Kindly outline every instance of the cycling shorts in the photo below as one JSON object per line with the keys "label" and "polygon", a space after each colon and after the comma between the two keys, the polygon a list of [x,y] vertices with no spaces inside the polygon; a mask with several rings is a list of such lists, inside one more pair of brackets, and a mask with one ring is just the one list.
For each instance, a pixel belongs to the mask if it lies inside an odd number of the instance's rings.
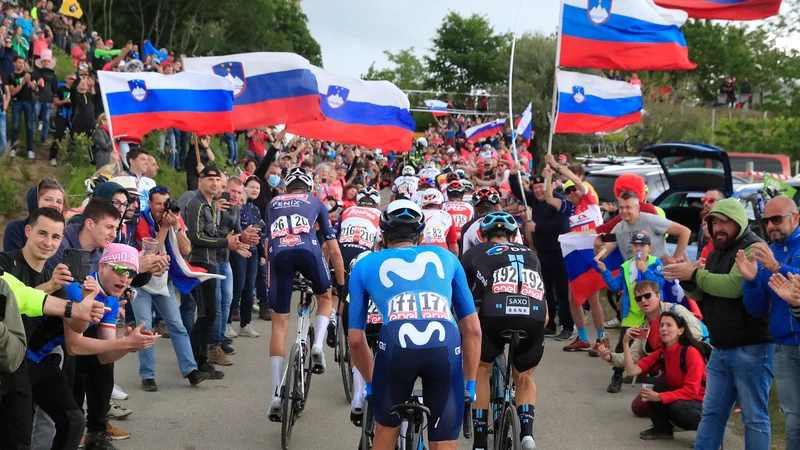
{"label": "cycling shorts", "polygon": [[428,424],[429,440],[433,442],[458,440],[463,419],[465,392],[462,364],[461,340],[458,328],[451,321],[427,320],[395,320],[384,324],[380,332],[373,376],[372,399],[376,422],[384,426],[397,427],[401,425],[400,416],[389,413],[394,405],[405,403],[412,395],[417,377],[422,379],[424,405],[432,411]]}
{"label": "cycling shorts", "polygon": [[493,316],[495,317],[481,317],[480,320],[482,333],[481,362],[486,363],[491,363],[503,352],[506,341],[502,335],[503,331],[511,329],[518,330],[524,330],[528,333],[526,339],[521,339],[519,344],[514,351],[513,367],[520,372],[525,372],[537,366],[541,360],[544,350],[544,321],[528,317]]}
{"label": "cycling shorts", "polygon": [[349,271],[351,262],[357,258],[361,254],[365,252],[370,252],[371,250],[361,246],[348,243],[344,244],[339,244],[344,264],[345,270]]}
{"label": "cycling shorts", "polygon": [[268,300],[270,309],[278,314],[289,314],[293,288],[292,283],[295,277],[295,272],[299,272],[312,283],[313,292],[317,295],[325,294],[331,287],[331,281],[327,266],[322,258],[321,251],[310,251],[303,249],[287,249],[270,258],[268,269]]}

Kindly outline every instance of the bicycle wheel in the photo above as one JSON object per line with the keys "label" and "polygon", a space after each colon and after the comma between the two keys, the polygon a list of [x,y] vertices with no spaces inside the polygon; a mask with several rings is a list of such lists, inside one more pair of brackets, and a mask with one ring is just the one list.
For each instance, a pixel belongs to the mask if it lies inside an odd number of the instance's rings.
{"label": "bicycle wheel", "polygon": [[500,423],[500,433],[495,435],[495,441],[497,450],[519,450],[520,446],[520,439],[521,425],[520,420],[514,405],[509,403],[505,408]]}
{"label": "bicycle wheel", "polygon": [[639,135],[635,135],[629,137],[624,140],[623,147],[625,152],[630,154],[637,153],[641,150],[642,145],[641,144]]}
{"label": "bicycle wheel", "polygon": [[372,450],[372,442],[375,430],[375,423],[370,399],[367,399],[364,404],[362,414],[362,424],[361,437],[359,445],[359,450]]}
{"label": "bicycle wheel", "polygon": [[339,364],[346,398],[348,402],[352,401],[354,393],[353,378],[347,340],[346,335],[346,331],[343,326],[341,318],[337,322],[336,328],[337,332],[336,358]]}
{"label": "bicycle wheel", "polygon": [[282,412],[281,423],[282,427],[281,440],[282,450],[288,450],[289,448],[293,426],[296,419],[295,412],[295,400],[299,394],[298,392],[297,365],[300,358],[300,349],[298,345],[294,344],[290,352],[291,358],[287,370],[287,374],[285,383],[282,389]]}
{"label": "bicycle wheel", "polygon": [[304,408],[309,394],[311,380],[312,368],[313,364],[312,363],[311,353],[309,345],[313,345],[315,337],[315,330],[312,322],[309,327],[306,340],[307,346],[303,356],[304,376],[303,408]]}

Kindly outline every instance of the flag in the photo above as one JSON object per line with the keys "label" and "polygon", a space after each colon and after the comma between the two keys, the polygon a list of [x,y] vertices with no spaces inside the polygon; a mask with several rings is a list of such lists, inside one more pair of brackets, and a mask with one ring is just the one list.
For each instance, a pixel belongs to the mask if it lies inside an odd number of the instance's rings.
{"label": "flag", "polygon": [[690,18],[697,19],[740,20],[753,20],[764,19],[778,14],[781,4],[781,0],[654,0],[658,5],[666,8],[679,9],[687,12]]}
{"label": "flag", "polygon": [[425,100],[424,102],[427,107],[432,111],[432,115],[435,117],[446,116],[450,114],[447,111],[448,107],[447,103],[440,100]]}
{"label": "flag", "polygon": [[293,53],[261,52],[212,57],[186,58],[184,63],[187,71],[215,74],[228,79],[234,84],[234,126],[236,130],[241,130],[299,122],[323,120],[317,88],[317,83],[311,71],[311,64],[304,58]]}
{"label": "flag", "polygon": [[416,125],[409,112],[409,101],[405,93],[389,81],[369,81],[338,75],[312,65],[312,72],[316,78],[318,97],[325,121],[286,124],[287,131],[308,138],[327,140],[387,150],[407,151],[411,146]]}
{"label": "flag", "polygon": [[168,54],[164,53],[159,50],[154,46],[153,46],[149,40],[145,40],[143,45],[142,58],[143,59],[148,56],[153,57],[157,57],[163,62],[168,59]]}
{"label": "flag", "polygon": [[467,141],[471,141],[476,142],[482,138],[486,138],[496,133],[502,132],[506,119],[504,118],[474,126],[466,130],[465,133]]}
{"label": "flag", "polygon": [[639,87],[623,81],[616,81],[597,76],[558,70],[556,76],[558,91],[558,109],[556,117],[555,133],[591,133],[615,130],[640,121],[642,105],[641,91]]}
{"label": "flag", "polygon": [[234,131],[232,111],[233,105],[233,86],[229,81],[216,76],[190,72],[168,75],[150,72],[131,73],[100,71],[98,77],[102,93],[105,110],[109,118],[110,130],[114,137],[129,136],[140,137],[153,129],[166,129],[172,127],[189,132],[196,132],[208,135]]}
{"label": "flag", "polygon": [[77,0],[64,0],[59,11],[60,14],[80,19],[83,14],[81,7]]}
{"label": "flag", "polygon": [[516,123],[516,135],[524,137],[527,142],[531,139],[532,131],[532,101],[519,118]]}
{"label": "flag", "polygon": [[[582,305],[588,297],[607,286],[597,268],[597,264],[594,260],[594,240],[598,235],[592,234],[568,233],[557,237],[560,243],[569,281],[569,286],[576,304]],[[623,262],[623,258],[617,247],[603,260],[608,270],[613,272],[618,270]]]}
{"label": "flag", "polygon": [[680,27],[687,19],[686,11],[662,9],[650,0],[563,0],[562,6],[561,43],[559,65],[566,67],[631,70],[688,70],[697,66],[688,59],[688,49]]}
{"label": "flag", "polygon": [[170,279],[181,294],[186,295],[190,293],[192,289],[201,283],[209,279],[225,280],[226,276],[217,274],[209,274],[205,269],[193,266],[187,263],[181,254],[172,250],[179,247],[176,234],[174,230],[170,229],[168,233],[168,238],[165,244],[165,248],[172,261],[177,264],[170,264],[168,272]]}

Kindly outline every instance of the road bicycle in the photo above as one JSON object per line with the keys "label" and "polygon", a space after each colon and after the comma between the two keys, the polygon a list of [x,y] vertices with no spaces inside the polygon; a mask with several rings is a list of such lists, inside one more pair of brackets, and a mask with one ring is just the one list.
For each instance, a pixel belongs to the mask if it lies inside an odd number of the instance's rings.
{"label": "road bicycle", "polygon": [[[506,363],[501,353],[493,365],[490,380],[490,410],[492,414],[492,428],[487,432],[487,436],[490,440],[487,447],[496,450],[519,450],[521,443],[520,439],[521,425],[514,400],[514,386],[512,374],[512,364]],[[501,335],[509,347],[507,361],[513,361],[515,349],[519,346],[520,340],[527,338],[527,332],[522,330],[504,330]]]}

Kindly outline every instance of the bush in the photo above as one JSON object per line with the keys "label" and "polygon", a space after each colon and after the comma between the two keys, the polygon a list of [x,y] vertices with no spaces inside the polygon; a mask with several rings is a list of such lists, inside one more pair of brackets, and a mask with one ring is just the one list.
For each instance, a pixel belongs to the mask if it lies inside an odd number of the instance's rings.
{"label": "bush", "polygon": [[16,213],[19,205],[18,198],[18,183],[12,179],[6,174],[2,174],[0,177],[0,213],[6,216],[10,216]]}

